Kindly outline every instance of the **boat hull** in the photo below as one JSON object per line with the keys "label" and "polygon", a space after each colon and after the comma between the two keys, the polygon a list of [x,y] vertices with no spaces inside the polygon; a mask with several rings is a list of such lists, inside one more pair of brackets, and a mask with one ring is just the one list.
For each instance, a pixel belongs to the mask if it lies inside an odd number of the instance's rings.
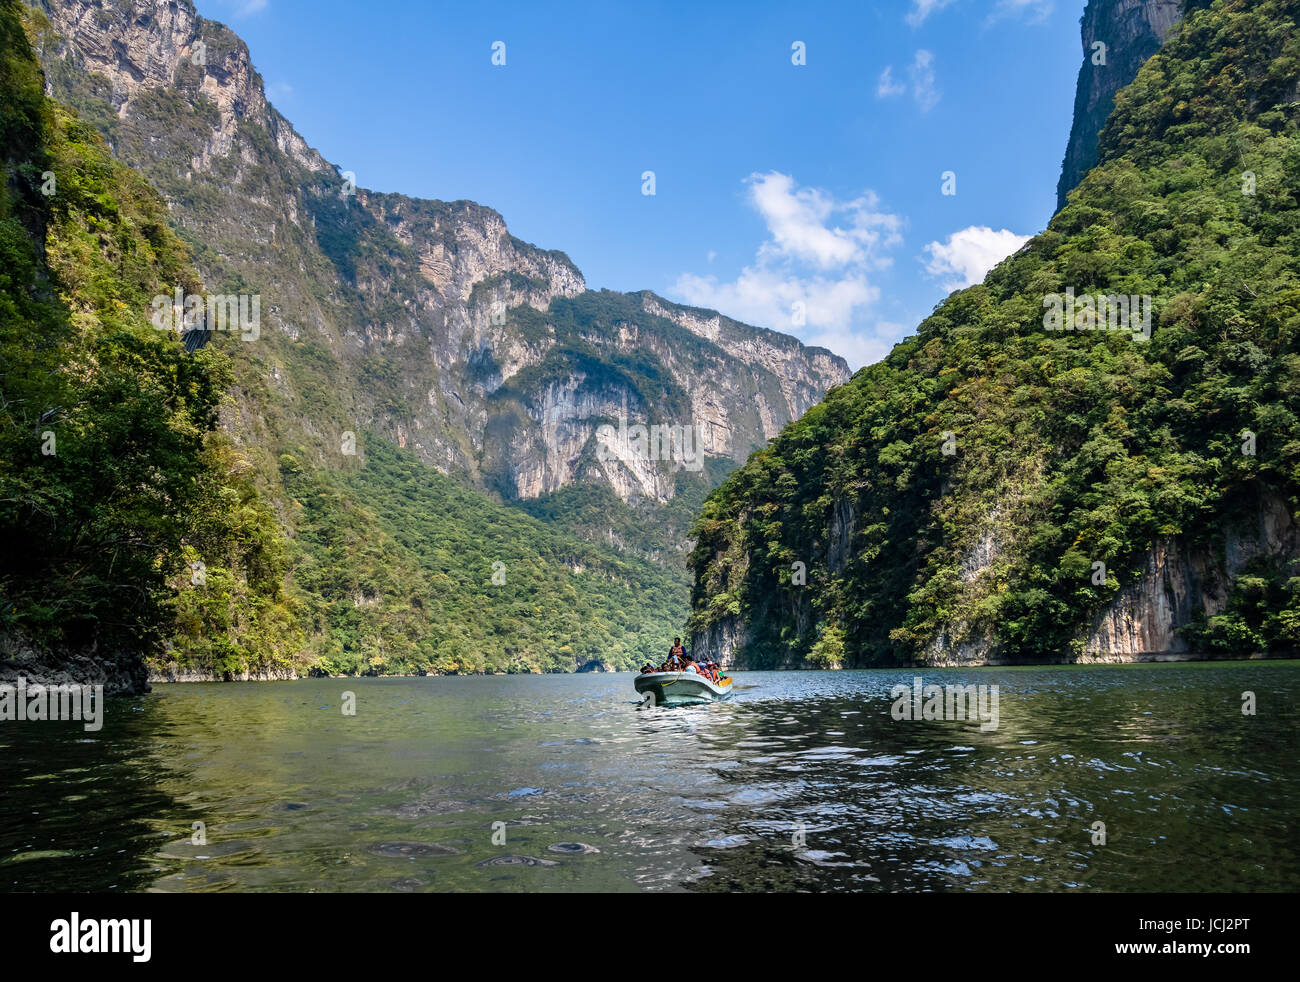
{"label": "boat hull", "polygon": [[722,685],[716,684],[696,673],[690,672],[657,672],[639,674],[633,682],[639,694],[652,696],[656,705],[700,704],[727,699],[732,695],[733,681],[729,678],[724,679]]}

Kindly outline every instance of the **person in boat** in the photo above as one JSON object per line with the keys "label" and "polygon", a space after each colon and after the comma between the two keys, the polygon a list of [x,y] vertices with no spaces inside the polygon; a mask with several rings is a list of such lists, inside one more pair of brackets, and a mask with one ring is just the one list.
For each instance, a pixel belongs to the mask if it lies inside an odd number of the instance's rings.
{"label": "person in boat", "polygon": [[684,671],[704,675],[692,656],[688,654],[684,656]]}
{"label": "person in boat", "polygon": [[668,658],[663,668],[664,671],[678,671],[682,670],[686,655],[680,637],[675,637],[674,642],[669,654]]}
{"label": "person in boat", "polygon": [[647,662],[640,670],[641,674],[652,673],[657,672],[656,668]]}

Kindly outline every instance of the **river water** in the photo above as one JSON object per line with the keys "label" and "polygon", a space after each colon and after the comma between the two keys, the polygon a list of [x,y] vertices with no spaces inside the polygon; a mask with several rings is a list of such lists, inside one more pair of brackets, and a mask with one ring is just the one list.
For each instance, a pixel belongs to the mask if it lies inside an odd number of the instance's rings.
{"label": "river water", "polygon": [[[639,709],[630,675],[306,680],[270,683],[157,685],[149,695],[109,701],[102,730],[88,733],[79,722],[0,722],[0,889],[11,891],[1075,891],[1294,891],[1300,888],[1300,662],[1254,662],[942,671],[739,673],[731,702],[673,709]],[[998,685],[998,728],[960,720],[895,720],[889,691],[920,674],[926,684]],[[1255,693],[1256,715],[1241,713],[1246,691]],[[344,692],[355,693],[355,715],[343,714]]]}

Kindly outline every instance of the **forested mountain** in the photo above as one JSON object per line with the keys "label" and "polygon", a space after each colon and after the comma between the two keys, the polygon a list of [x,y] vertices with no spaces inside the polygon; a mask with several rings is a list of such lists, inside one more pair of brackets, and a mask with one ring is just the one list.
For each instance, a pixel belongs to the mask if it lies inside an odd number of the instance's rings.
{"label": "forested mountain", "polygon": [[[104,682],[112,688],[138,688],[144,680],[143,652],[169,645],[203,644],[218,649],[252,642],[264,661],[287,663],[302,644],[297,601],[283,589],[289,562],[286,538],[265,497],[253,485],[247,460],[217,428],[218,409],[232,378],[230,361],[215,347],[189,355],[174,333],[157,331],[149,321],[150,300],[161,281],[199,288],[186,248],[168,228],[166,206],[140,177],[112,159],[95,130],[43,95],[44,80],[24,37],[16,1],[0,2],[0,147],[6,174],[0,189],[0,540],[0,645],[12,659],[0,674]],[[185,589],[191,580],[207,582],[209,589]]]}
{"label": "forested mountain", "polygon": [[[1300,637],[1297,494],[1300,297],[1300,54],[1297,2],[1091,0],[1084,18],[1085,60],[1062,183],[1069,196],[1048,227],[977,286],[954,293],[882,362],[848,377],[843,360],[790,338],[642,293],[591,292],[570,259],[511,237],[500,214],[472,202],[436,202],[368,191],[315,152],[268,102],[244,43],[183,0],[3,0],[0,364],[0,673],[141,683],[141,657],[159,677],[271,677],[307,673],[557,671],[633,667],[689,620],[697,650],[752,667],[1128,659],[1157,652],[1292,650]],[[237,329],[158,331],[213,293],[231,301]],[[624,424],[659,424],[679,435],[651,456],[628,441]],[[1108,63],[1090,68],[1089,40],[1108,40]]]}
{"label": "forested mountain", "polygon": [[[511,237],[500,214],[470,201],[438,202],[368,191],[313,150],[269,103],[244,43],[223,25],[199,17],[189,0],[49,0],[22,8],[8,3],[6,98],[60,124],[4,134],[9,187],[36,266],[5,281],[16,324],[5,345],[43,354],[37,375],[5,374],[6,436],[19,449],[6,473],[4,529],[20,547],[0,565],[6,673],[37,675],[79,658],[84,672],[109,655],[133,673],[142,653],[160,677],[273,677],[310,672],[566,671],[630,666],[665,644],[688,613],[687,530],[701,502],[724,474],[849,374],[842,359],[788,337],[645,294],[590,291],[566,255]],[[126,448],[107,440],[102,419],[46,460],[34,435],[63,411],[53,393],[24,390],[35,377],[75,388],[89,376],[80,352],[116,335],[103,325],[132,330],[154,356],[176,360],[166,379],[197,394],[152,393],[188,421],[185,446],[156,445],[110,487],[79,487]],[[216,295],[252,321],[232,330],[185,330],[183,347],[154,328],[168,317]],[[21,304],[51,299],[89,337],[46,346]],[[108,532],[119,506],[168,532],[124,533],[135,567]],[[201,506],[151,475],[161,452],[178,479],[216,498]],[[138,268],[118,268],[123,243],[145,234],[162,242]],[[625,436],[639,422],[676,434],[657,455]],[[149,439],[149,426],[133,438],[130,398],[111,407],[120,440]],[[94,162],[95,184],[59,157],[69,145]],[[97,231],[60,267],[62,241],[84,225]],[[76,597],[62,596],[64,566],[79,578]],[[43,196],[33,181],[50,169],[58,190]],[[121,230],[106,230],[95,208],[107,209]],[[49,162],[32,155],[43,140]]]}
{"label": "forested mountain", "polygon": [[579,483],[602,484],[624,502],[654,507],[674,496],[678,468],[649,466],[626,452],[600,460],[595,444],[598,427],[626,415],[630,423],[698,424],[707,454],[737,464],[849,374],[843,359],[794,339],[644,294],[588,292],[579,269],[562,252],[539,249],[510,235],[500,214],[473,201],[440,202],[366,190],[361,177],[321,158],[269,102],[244,42],[223,25],[200,17],[188,0],[42,0],[32,18],[32,35],[54,97],[72,105],[103,133],[118,158],[141,172],[165,196],[179,235],[193,247],[197,268],[210,285],[262,295],[265,320],[258,340],[233,353],[244,398],[228,429],[239,439],[268,449],[289,441],[310,445],[313,464],[336,465],[343,432],[373,431],[464,483],[496,492],[508,500],[532,500]]}
{"label": "forested mountain", "polygon": [[1293,650],[1300,641],[1300,544],[1296,524],[1300,450],[1300,4],[1293,0],[1221,1],[1188,11],[1169,39],[1117,96],[1099,143],[1098,160],[1045,230],[976,285],[953,294],[882,362],[862,370],[757,454],[710,498],[697,525],[692,627],[697,648],[746,666],[939,664],[1076,659],[1126,660],[1152,652]]}

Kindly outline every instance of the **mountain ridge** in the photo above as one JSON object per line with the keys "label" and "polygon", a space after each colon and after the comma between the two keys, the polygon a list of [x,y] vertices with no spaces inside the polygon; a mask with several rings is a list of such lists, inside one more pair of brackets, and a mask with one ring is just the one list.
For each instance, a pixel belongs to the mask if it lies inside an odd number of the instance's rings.
{"label": "mountain ridge", "polygon": [[[1179,28],[1115,96],[1097,157],[1047,228],[975,286],[954,293],[882,362],[861,370],[740,468],[707,500],[695,530],[691,634],[698,651],[744,668],[1126,661],[1142,658],[1287,653],[1300,649],[1300,469],[1300,334],[1300,61],[1300,3],[1219,1],[1188,10]],[[1139,331],[1098,318],[1114,296],[1151,312]],[[1089,302],[1053,323],[1050,311],[1078,297]]]}
{"label": "mountain ridge", "polygon": [[[624,498],[645,485],[625,460],[601,467],[581,451],[597,428],[625,401],[640,422],[652,422],[662,395],[648,387],[622,383],[616,399],[589,390],[591,416],[561,419],[561,444],[548,446],[540,428],[558,409],[538,390],[525,392],[503,412],[512,425],[509,441],[484,447],[477,437],[504,424],[488,400],[499,385],[526,367],[542,364],[558,345],[524,308],[545,312],[555,298],[574,298],[587,290],[582,274],[563,253],[540,249],[511,236],[499,212],[471,202],[437,202],[351,186],[268,101],[246,45],[224,25],[200,17],[188,1],[43,0],[37,5],[49,23],[36,44],[53,92],[96,120],[120,157],[152,178],[195,243],[199,269],[214,279],[232,272],[254,284],[259,265],[275,265],[272,246],[329,266],[313,275],[266,283],[267,294],[326,292],[322,299],[369,312],[365,322],[349,323],[316,303],[273,305],[267,319],[293,336],[319,330],[347,372],[357,368],[343,347],[352,340],[377,360],[391,360],[395,345],[428,345],[433,365],[398,367],[396,385],[407,390],[388,414],[338,379],[359,425],[384,434],[439,469],[514,499],[558,491],[578,475],[605,481]],[[739,462],[849,374],[843,359],[775,332],[740,324],[715,312],[701,318],[661,298],[640,312],[647,321],[661,314],[710,344],[719,341],[718,324],[733,342],[707,354],[703,370],[679,375],[693,409],[710,409],[699,420],[717,432],[709,451]],[[229,203],[207,214],[202,198],[231,184],[241,186],[259,220],[233,223]],[[344,421],[308,417],[294,429],[343,432]],[[625,355],[633,348],[625,338],[596,352],[598,362]],[[657,498],[670,497],[675,483],[670,472],[654,482]],[[258,167],[289,172],[282,181],[258,181]],[[651,324],[637,323],[639,341],[648,330],[662,348],[668,341]],[[516,310],[533,330],[531,338],[511,329]],[[198,109],[167,104],[171,92],[189,97]],[[256,241],[258,229],[267,241],[261,249],[243,246],[241,233]],[[574,390],[585,382],[552,365]],[[205,43],[201,66],[194,63],[198,41]]]}

